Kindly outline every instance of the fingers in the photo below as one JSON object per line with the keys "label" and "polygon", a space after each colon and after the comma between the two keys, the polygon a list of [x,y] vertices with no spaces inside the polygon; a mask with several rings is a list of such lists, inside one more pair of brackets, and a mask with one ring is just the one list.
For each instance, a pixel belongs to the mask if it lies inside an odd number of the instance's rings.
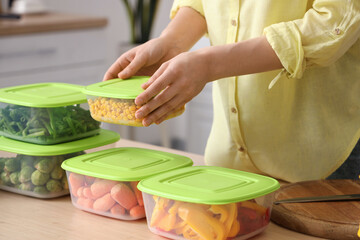
{"label": "fingers", "polygon": [[169,115],[173,114],[176,110],[180,109],[181,107],[185,105],[186,104],[182,101],[182,97],[177,95],[169,101],[161,105],[161,107],[157,108],[154,110],[148,115],[143,119],[142,123],[144,126],[148,126],[152,124],[153,123],[159,124],[169,117]]}
{"label": "fingers", "polygon": [[167,64],[165,63],[160,67],[148,81],[141,86],[143,88],[147,90],[140,94],[139,94],[135,100],[135,104],[139,106],[141,106],[148,102],[152,98],[162,91],[166,86],[170,85],[171,80],[171,76],[167,77],[165,76],[169,74],[163,74],[167,68]]}
{"label": "fingers", "polygon": [[118,78],[126,79],[136,74],[140,69],[146,65],[147,60],[144,54],[138,51],[137,52],[137,47],[130,50],[119,57],[110,67],[105,74],[103,78],[103,82],[104,81],[111,79]]}
{"label": "fingers", "polygon": [[125,53],[125,54],[119,57],[110,67],[105,74],[103,78],[103,81],[109,80],[111,79],[118,78],[118,76],[119,72],[120,72],[130,64],[134,57],[135,56],[130,55],[130,53]]}
{"label": "fingers", "polygon": [[170,63],[166,62],[162,64],[158,69],[147,82],[141,85],[141,86],[143,89],[147,89],[150,85],[164,73],[167,68],[167,67],[169,64]]}
{"label": "fingers", "polygon": [[119,71],[118,77],[122,79],[126,79],[134,75],[146,64],[146,60],[143,54],[137,54],[133,60],[120,72]]}
{"label": "fingers", "polygon": [[[152,98],[143,105],[135,114],[136,118],[143,118],[143,125],[148,126],[153,123],[159,124],[160,123],[176,110],[183,106],[187,102],[188,98],[187,93],[184,94],[185,91],[179,91],[179,86],[173,86],[178,84],[174,83],[173,75],[166,73],[158,78],[151,86],[144,92],[141,94],[149,94],[146,96],[152,96]],[[155,96],[153,95],[155,92]]]}

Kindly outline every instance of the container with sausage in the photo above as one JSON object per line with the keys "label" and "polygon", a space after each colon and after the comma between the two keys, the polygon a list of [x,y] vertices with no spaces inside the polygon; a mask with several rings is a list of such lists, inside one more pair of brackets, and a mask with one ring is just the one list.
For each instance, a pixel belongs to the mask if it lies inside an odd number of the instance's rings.
{"label": "container with sausage", "polygon": [[72,203],[77,208],[82,210],[100,215],[123,220],[135,220],[145,217],[145,212],[142,194],[137,187],[139,181],[150,176],[174,169],[190,166],[193,164],[192,160],[184,156],[149,149],[125,147],[121,147],[96,152],[68,159],[62,163],[62,167],[66,172],[70,189]]}

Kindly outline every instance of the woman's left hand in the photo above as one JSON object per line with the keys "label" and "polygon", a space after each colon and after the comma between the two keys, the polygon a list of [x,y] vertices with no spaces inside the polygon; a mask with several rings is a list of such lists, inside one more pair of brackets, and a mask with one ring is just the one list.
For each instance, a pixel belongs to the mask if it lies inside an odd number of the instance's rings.
{"label": "woman's left hand", "polygon": [[207,59],[203,53],[203,51],[195,51],[182,53],[168,61],[164,63],[160,67],[147,82],[142,85],[142,88],[146,90],[135,99],[136,104],[141,107],[136,113],[136,118],[144,118],[142,124],[147,127],[153,123],[159,124],[165,120],[170,114],[182,107],[193,98],[201,92],[207,82],[210,81],[208,74],[208,68]]}

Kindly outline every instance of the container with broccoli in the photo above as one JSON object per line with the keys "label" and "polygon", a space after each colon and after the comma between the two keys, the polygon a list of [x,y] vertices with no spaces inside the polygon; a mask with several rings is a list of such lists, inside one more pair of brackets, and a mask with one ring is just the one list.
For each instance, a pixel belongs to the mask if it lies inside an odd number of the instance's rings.
{"label": "container with broccoli", "polygon": [[85,150],[107,145],[118,140],[120,136],[115,132],[101,129],[98,135],[70,142],[63,143],[52,145],[41,145],[19,141],[0,136],[0,189],[25,195],[40,198],[52,198],[62,196],[69,194],[69,188],[65,171],[60,167],[64,160],[85,154]]}
{"label": "container with broccoli", "polygon": [[92,118],[88,109],[86,97],[82,92],[82,86],[62,83],[39,83],[6,88],[0,89],[0,135],[18,140],[32,143],[48,145],[71,141],[86,137],[92,136],[99,133],[100,127],[100,122],[96,121]]}
{"label": "container with broccoli", "polygon": [[[67,154],[56,156],[33,156],[18,154],[14,157],[3,158],[7,164],[12,163],[11,167],[6,168],[6,164],[1,170],[1,180],[0,189],[4,189],[7,190],[12,188],[12,190],[19,190],[21,193],[30,192],[24,195],[34,194],[43,197],[47,196],[64,195],[68,194],[69,190],[68,191],[67,183],[63,183],[61,180],[62,176],[65,176],[65,172],[61,168],[61,164],[64,160],[74,156],[84,154],[84,152],[82,151],[75,154]],[[21,164],[24,160],[27,164]],[[28,162],[32,159],[32,163]],[[54,174],[51,173],[55,170]]]}

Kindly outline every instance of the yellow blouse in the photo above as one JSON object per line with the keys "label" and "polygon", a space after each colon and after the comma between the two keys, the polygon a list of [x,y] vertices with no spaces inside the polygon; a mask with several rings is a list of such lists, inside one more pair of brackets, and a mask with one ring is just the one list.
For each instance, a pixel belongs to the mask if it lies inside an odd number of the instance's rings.
{"label": "yellow blouse", "polygon": [[360,136],[360,0],[241,0],[175,0],[170,17],[174,17],[179,7],[190,6],[205,17],[208,29],[208,36],[212,45],[220,45],[232,43],[260,36],[264,34],[281,61],[285,69],[216,80],[213,85],[214,120],[205,152],[205,160],[207,164],[260,173],[291,182],[324,178],[338,168],[349,155]]}

